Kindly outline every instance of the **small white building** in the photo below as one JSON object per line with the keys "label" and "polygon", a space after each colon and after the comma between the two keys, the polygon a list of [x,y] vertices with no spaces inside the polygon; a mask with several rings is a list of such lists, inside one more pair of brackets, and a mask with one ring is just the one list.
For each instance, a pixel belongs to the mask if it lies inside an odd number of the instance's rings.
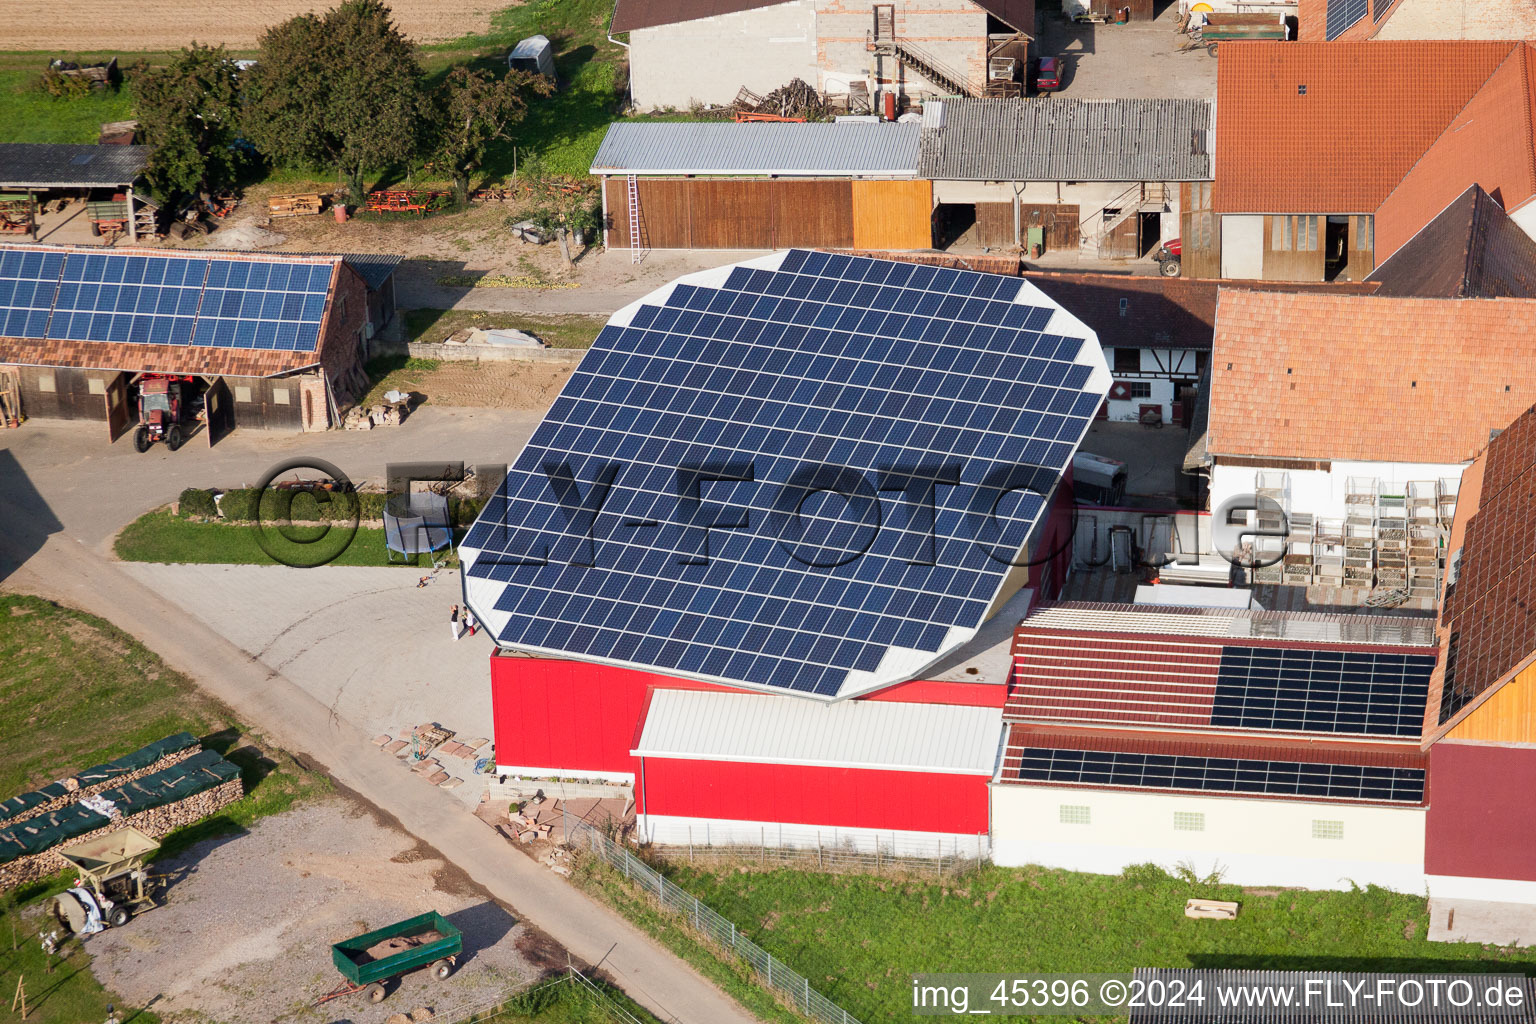
{"label": "small white building", "polygon": [[612,25],[613,33],[628,33],[632,100],[640,109],[686,108],[694,104],[729,105],[743,87],[761,96],[797,78],[826,94],[861,97],[866,105],[882,90],[907,96],[980,95],[988,83],[988,57],[1002,48],[1013,54],[1034,32],[1034,0],[896,0],[886,3],[855,0],[617,0]]}

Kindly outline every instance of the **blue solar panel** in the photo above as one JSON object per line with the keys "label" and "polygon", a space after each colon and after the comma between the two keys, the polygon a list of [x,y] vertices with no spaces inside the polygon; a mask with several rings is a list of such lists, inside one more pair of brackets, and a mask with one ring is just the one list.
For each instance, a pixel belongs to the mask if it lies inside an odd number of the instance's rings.
{"label": "blue solar panel", "polygon": [[1421,735],[1430,677],[1436,662],[1435,656],[1403,653],[1224,646],[1210,724],[1214,726],[1401,737]]}
{"label": "blue solar panel", "polygon": [[65,340],[311,351],[316,349],[333,267],[327,264],[292,264],[145,254],[0,250],[0,335]]}
{"label": "blue solar panel", "polygon": [[[830,696],[842,690],[850,672],[877,672],[893,646],[914,652],[883,672],[915,671],[981,623],[1102,399],[1107,379],[1095,341],[1043,333],[1055,307],[1031,288],[1032,303],[1015,304],[1024,285],[1018,279],[796,250],[782,255],[780,267],[731,267],[721,287],[684,282],[604,329],[465,541],[468,574],[482,609],[505,614],[500,643]],[[879,281],[885,304],[864,308],[843,284]],[[956,295],[966,300],[951,318],[939,312]]]}
{"label": "blue solar panel", "polygon": [[1033,747],[1021,749],[1017,779],[1035,782],[1182,790],[1418,803],[1423,800],[1426,774],[1423,768],[1340,764]]}

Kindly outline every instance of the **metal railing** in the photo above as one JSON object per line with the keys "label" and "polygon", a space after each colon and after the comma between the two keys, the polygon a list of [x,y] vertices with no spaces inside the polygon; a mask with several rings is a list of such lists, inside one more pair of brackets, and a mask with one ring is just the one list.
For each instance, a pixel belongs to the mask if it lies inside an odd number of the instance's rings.
{"label": "metal railing", "polygon": [[984,864],[990,852],[987,834],[971,836],[925,836],[870,830],[811,829],[779,826],[773,829],[711,828],[707,823],[700,828],[673,826],[647,836],[650,849],[674,861],[793,866],[809,870],[869,872],[955,877],[975,870]]}
{"label": "metal railing", "polygon": [[567,843],[578,850],[592,854],[613,869],[620,872],[639,889],[654,898],[661,907],[682,917],[696,932],[739,957],[752,967],[760,981],[806,1017],[822,1024],[861,1024],[858,1020],[812,987],[807,979],[740,934],[734,924],[673,883],[618,842],[591,825],[566,815],[564,821]]}

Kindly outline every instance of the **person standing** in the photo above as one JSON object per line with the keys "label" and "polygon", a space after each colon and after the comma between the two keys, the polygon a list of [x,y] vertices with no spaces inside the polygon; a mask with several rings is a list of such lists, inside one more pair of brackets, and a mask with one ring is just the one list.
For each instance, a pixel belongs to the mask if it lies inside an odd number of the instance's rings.
{"label": "person standing", "polygon": [[461,634],[460,610],[458,605],[454,603],[450,615],[450,626],[453,639],[457,641]]}
{"label": "person standing", "polygon": [[473,637],[476,633],[478,625],[478,621],[471,609],[466,605],[463,615],[465,626],[469,636]]}

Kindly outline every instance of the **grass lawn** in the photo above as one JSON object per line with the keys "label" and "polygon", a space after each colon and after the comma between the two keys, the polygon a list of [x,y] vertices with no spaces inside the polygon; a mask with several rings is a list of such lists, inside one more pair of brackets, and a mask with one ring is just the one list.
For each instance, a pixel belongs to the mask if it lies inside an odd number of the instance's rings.
{"label": "grass lawn", "polygon": [[[271,524],[262,527],[282,561],[278,561],[261,546],[256,525],[244,523],[198,522],[175,516],[167,508],[146,513],[123,529],[115,541],[115,553],[125,561],[173,563],[272,565],[276,564],[365,566],[404,565],[397,556],[393,564],[388,560],[383,528],[359,527],[349,543],[346,528],[339,526],[333,530],[324,525],[296,525],[284,528],[293,541],[289,541]],[[423,559],[425,568],[431,567],[430,559]]]}
{"label": "grass lawn", "polygon": [[39,73],[46,64],[46,59],[35,57],[31,67],[0,66],[0,143],[19,142],[55,143],[93,143],[97,140],[101,123],[132,119],[132,88],[125,84],[122,90],[94,92],[74,99],[55,99],[37,87]]}
{"label": "grass lawn", "polygon": [[[910,1015],[910,975],[917,972],[1127,972],[1140,966],[1459,973],[1501,971],[1536,974],[1536,951],[1427,942],[1426,899],[1374,888],[1358,891],[1246,890],[1230,885],[1201,885],[1174,879],[1157,870],[1133,869],[1124,878],[1036,868],[990,868],[950,883],[791,871],[755,872],[692,870],[676,865],[674,879],[820,988],[823,993],[865,1022],[901,1019]],[[1190,920],[1182,915],[1185,899],[1196,896],[1242,901],[1237,921]]]}
{"label": "grass lawn", "polygon": [[405,327],[408,341],[438,343],[460,329],[474,327],[493,329],[510,328],[530,333],[555,348],[588,348],[606,323],[606,318],[575,315],[551,315],[541,316],[507,312],[485,312],[457,309],[449,310],[425,308],[405,311]]}
{"label": "grass lawn", "polygon": [[[104,620],[33,597],[0,594],[0,751],[0,796],[9,797],[125,753],[175,732],[188,731],[241,767],[248,795],[210,819],[167,836],[161,854],[171,854],[203,839],[240,830],[260,816],[280,812],[328,788],[327,781],[247,731],[222,706],[197,692],[191,682],[133,639]],[[71,942],[66,959],[45,958],[28,924],[16,925],[18,949],[10,947],[18,910],[6,896],[0,904],[0,990],[13,994],[18,974],[25,975],[30,1006],[37,1008],[27,1019],[45,1024],[73,1024],[104,1019],[106,1003],[114,1001],[88,972],[89,957]],[[16,891],[21,913],[63,888],[64,880],[58,878]],[[130,1018],[137,1024],[154,1024],[158,1017],[146,1012]]]}
{"label": "grass lawn", "polygon": [[652,1024],[656,1019],[617,989],[600,982],[592,981],[589,987],[576,980],[557,978],[536,985],[510,1001],[499,1014],[486,1020],[485,1024],[616,1024],[623,1019],[613,1011],[616,1006],[643,1024]]}

